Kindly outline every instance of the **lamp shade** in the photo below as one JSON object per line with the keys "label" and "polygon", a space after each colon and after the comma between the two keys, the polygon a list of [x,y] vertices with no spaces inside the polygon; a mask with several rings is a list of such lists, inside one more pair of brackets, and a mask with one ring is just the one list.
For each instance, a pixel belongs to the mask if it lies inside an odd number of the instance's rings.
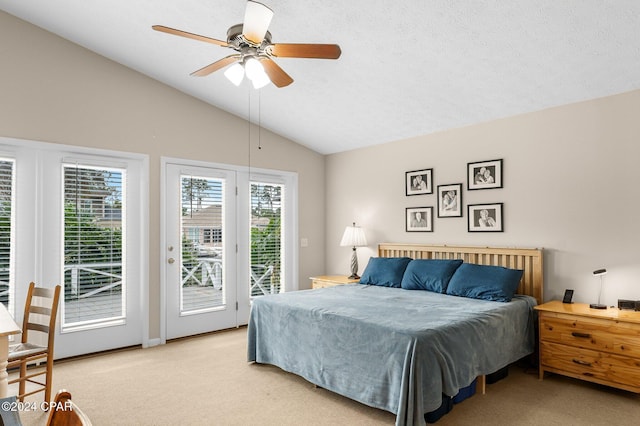
{"label": "lamp shade", "polygon": [[266,73],[265,73],[263,69],[261,72],[256,73],[252,79],[251,80],[252,84],[255,89],[259,89],[269,84],[271,81]]}
{"label": "lamp shade", "polygon": [[236,63],[226,70],[224,74],[234,85],[239,86],[243,80],[245,71],[243,67],[240,63]]}
{"label": "lamp shade", "polygon": [[341,246],[349,246],[353,247],[366,246],[367,244],[365,235],[364,230],[360,227],[356,226],[355,223],[351,226],[346,227],[340,243]]}

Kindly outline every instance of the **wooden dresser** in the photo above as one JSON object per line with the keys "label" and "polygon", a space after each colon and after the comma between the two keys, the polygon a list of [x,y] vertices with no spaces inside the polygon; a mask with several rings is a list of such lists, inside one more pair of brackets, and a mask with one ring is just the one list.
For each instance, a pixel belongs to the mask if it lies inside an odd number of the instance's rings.
{"label": "wooden dresser", "polygon": [[334,275],[330,275],[326,276],[322,276],[310,277],[313,290],[314,289],[319,288],[329,287],[339,285],[355,283],[359,282],[359,279],[351,279],[346,276]]}
{"label": "wooden dresser", "polygon": [[605,310],[591,309],[588,304],[564,304],[559,301],[552,301],[535,307],[539,316],[540,361],[539,375],[542,380],[545,371],[551,372],[635,392],[640,394],[640,312],[609,308]]}

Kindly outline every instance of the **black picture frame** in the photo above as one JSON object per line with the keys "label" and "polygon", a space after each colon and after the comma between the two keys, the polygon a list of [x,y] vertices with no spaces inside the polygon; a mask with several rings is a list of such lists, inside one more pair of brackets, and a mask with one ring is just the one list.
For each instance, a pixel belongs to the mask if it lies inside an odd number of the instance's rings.
{"label": "black picture frame", "polygon": [[405,172],[405,184],[406,196],[429,194],[433,194],[433,168],[410,171]]}
{"label": "black picture frame", "polygon": [[406,228],[406,232],[433,232],[433,207],[411,207],[406,209],[405,220]]}
{"label": "black picture frame", "polygon": [[478,204],[468,205],[468,232],[504,232],[504,224],[503,203],[490,203],[488,204]]}
{"label": "black picture frame", "polygon": [[438,209],[438,218],[453,217],[463,217],[462,206],[462,191],[463,183],[454,183],[456,184],[437,185]]}
{"label": "black picture frame", "polygon": [[467,186],[468,190],[477,190],[501,188],[503,187],[503,159],[497,159],[495,160],[491,160],[468,163],[467,166]]}
{"label": "black picture frame", "polygon": [[567,304],[573,304],[572,299],[574,291],[573,289],[566,289],[564,295],[562,302],[562,303]]}

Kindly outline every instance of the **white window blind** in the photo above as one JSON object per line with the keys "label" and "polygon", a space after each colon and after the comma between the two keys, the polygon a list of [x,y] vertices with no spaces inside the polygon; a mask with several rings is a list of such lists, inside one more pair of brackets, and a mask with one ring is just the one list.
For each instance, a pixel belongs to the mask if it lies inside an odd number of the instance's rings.
{"label": "white window blind", "polygon": [[13,222],[12,218],[13,206],[14,182],[14,161],[9,159],[0,158],[0,302],[4,304],[12,311],[13,301],[12,250],[12,246],[13,240],[12,236]]}
{"label": "white window blind", "polygon": [[251,297],[277,293],[284,291],[284,258],[282,248],[282,239],[284,223],[284,205],[285,185],[261,182],[251,182],[251,235],[250,239],[251,247],[251,260],[250,268],[251,286],[250,293]]}
{"label": "white window blind", "polygon": [[180,312],[184,314],[220,308],[226,304],[227,288],[224,278],[223,262],[225,254],[223,250],[224,244],[223,238],[225,226],[224,219],[224,196],[226,183],[224,179],[186,175],[181,175],[182,211],[181,222],[182,234]]}
{"label": "white window blind", "polygon": [[64,275],[63,326],[72,327],[124,320],[126,311],[123,250],[125,246],[125,170],[74,164],[63,164],[64,184],[64,263],[63,267]]}

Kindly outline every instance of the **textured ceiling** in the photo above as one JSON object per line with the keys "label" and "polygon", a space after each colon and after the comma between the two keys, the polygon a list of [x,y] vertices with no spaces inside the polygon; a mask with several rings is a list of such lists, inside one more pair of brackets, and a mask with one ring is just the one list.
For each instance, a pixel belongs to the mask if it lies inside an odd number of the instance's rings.
{"label": "textured ceiling", "polygon": [[555,106],[640,89],[640,0],[466,0],[419,0],[393,1],[371,0],[263,0],[275,13],[270,28],[274,43],[338,43],[343,51],[339,60],[277,59],[278,64],[296,81],[282,90],[270,85],[260,91],[259,98],[246,84],[238,88],[229,83],[220,71],[202,79],[188,74],[233,52],[228,49],[151,30],[152,25],[159,24],[225,40],[228,27],[243,21],[245,0],[121,0],[99,1],[75,0],[0,0],[0,9],[229,112],[256,121],[255,106],[260,102],[260,125],[323,154],[333,153],[440,131]]}

